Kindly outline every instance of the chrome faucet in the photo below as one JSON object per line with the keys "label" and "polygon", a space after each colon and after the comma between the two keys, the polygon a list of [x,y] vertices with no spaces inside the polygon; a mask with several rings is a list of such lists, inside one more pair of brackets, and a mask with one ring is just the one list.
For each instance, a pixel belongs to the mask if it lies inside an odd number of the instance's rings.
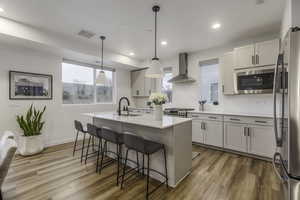
{"label": "chrome faucet", "polygon": [[121,115],[122,110],[121,106],[122,100],[126,100],[128,105],[127,104],[127,109],[125,106],[123,110],[127,111],[129,114],[128,106],[130,106],[130,102],[128,98],[124,96],[125,97],[121,97],[119,101],[118,114],[120,117]]}

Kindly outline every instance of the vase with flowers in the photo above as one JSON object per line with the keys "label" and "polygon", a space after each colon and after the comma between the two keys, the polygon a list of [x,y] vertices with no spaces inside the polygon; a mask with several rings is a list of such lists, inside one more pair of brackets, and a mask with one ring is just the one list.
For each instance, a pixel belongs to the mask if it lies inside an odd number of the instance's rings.
{"label": "vase with flowers", "polygon": [[163,110],[162,105],[166,103],[168,101],[168,97],[164,94],[160,93],[152,93],[149,98],[150,102],[154,105],[154,116],[155,120],[162,120],[163,112]]}

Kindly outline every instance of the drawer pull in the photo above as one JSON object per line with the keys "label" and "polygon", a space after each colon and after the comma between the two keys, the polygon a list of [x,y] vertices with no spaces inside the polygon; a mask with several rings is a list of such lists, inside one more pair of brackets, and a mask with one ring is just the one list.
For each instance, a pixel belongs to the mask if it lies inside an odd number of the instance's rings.
{"label": "drawer pull", "polygon": [[234,118],[230,118],[230,120],[235,121],[242,121],[240,119]]}
{"label": "drawer pull", "polygon": [[255,120],[256,123],[267,123],[267,121],[265,121]]}
{"label": "drawer pull", "polygon": [[207,118],[212,119],[217,119],[217,117],[210,116]]}

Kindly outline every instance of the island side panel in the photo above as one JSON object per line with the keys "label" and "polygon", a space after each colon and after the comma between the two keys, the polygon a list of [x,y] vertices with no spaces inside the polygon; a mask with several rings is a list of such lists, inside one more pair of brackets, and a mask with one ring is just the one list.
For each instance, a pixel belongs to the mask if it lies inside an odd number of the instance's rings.
{"label": "island side panel", "polygon": [[175,183],[177,184],[181,181],[188,175],[190,174],[192,167],[192,121],[189,121],[184,123],[177,125],[173,127],[174,135],[174,143],[175,143],[174,147],[175,167]]}
{"label": "island side panel", "polygon": [[[166,148],[167,166],[168,170],[169,186],[174,187],[176,186],[175,177],[175,167],[174,144],[174,140],[173,127],[162,129],[148,127],[142,126],[123,123],[122,126],[122,130],[125,132],[130,132],[149,140],[164,144]],[[165,174],[164,161],[163,150],[155,153],[150,156],[150,168],[154,169]],[[164,178],[157,174],[152,172],[150,172],[151,177],[162,182],[164,181]],[[132,151],[129,155],[130,159],[136,160],[135,152]],[[147,164],[147,158],[145,155],[145,167]],[[140,166],[142,163],[142,158],[140,155]]]}

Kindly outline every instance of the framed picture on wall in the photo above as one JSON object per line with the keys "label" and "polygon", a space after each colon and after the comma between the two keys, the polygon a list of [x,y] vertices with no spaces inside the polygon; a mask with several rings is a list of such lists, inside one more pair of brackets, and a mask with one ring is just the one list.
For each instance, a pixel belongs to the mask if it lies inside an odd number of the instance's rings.
{"label": "framed picture on wall", "polygon": [[52,84],[53,79],[52,75],[23,72],[15,71],[9,71],[9,98],[12,100],[51,100],[53,95],[53,82]]}

